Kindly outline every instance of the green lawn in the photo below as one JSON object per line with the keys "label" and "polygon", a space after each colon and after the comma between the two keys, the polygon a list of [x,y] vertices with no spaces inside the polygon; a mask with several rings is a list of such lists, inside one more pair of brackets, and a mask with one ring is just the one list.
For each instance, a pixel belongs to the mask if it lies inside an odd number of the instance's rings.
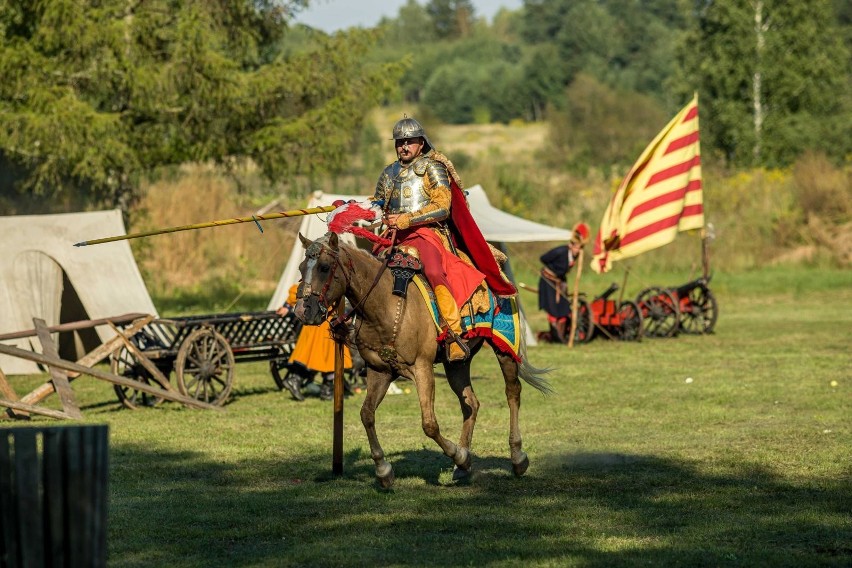
{"label": "green lawn", "polygon": [[[514,479],[508,458],[508,412],[496,362],[484,350],[474,364],[474,386],[482,404],[474,440],[474,474],[469,484],[453,485],[450,460],[422,433],[415,395],[388,396],[378,411],[378,433],[397,475],[393,491],[379,490],[359,414],[359,394],[345,401],[344,476],[331,476],[332,404],[311,398],[300,404],[277,390],[263,363],[239,365],[234,395],[224,412],[189,410],[169,402],[158,409],[121,410],[109,385],[84,377],[73,384],[87,422],[110,424],[109,566],[159,566],[633,566],[851,566],[852,557],[852,275],[849,271],[773,269],[748,274],[715,276],[713,285],[721,310],[715,334],[621,343],[597,339],[573,349],[548,344],[529,348],[532,364],[555,367],[549,378],[557,392],[548,399],[530,387],[524,390],[521,424],[531,465],[526,477]],[[447,386],[438,389],[436,404],[442,431],[455,438],[461,423],[457,402]]]}

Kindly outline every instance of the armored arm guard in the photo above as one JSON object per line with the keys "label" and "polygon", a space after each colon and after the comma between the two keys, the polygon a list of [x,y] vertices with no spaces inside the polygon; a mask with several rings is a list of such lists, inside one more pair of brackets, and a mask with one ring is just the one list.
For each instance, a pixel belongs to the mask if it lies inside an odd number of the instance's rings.
{"label": "armored arm guard", "polygon": [[416,175],[422,175],[418,170],[422,167],[423,190],[429,195],[429,203],[415,212],[401,216],[397,223],[400,229],[436,223],[446,220],[449,216],[451,200],[450,183],[446,167],[442,163],[432,160],[423,160],[423,165],[418,164],[415,171]]}
{"label": "armored arm guard", "polygon": [[390,196],[393,186],[392,180],[388,172],[388,168],[385,168],[380,175],[376,185],[375,191],[372,200],[374,202],[382,202],[387,203],[388,199]]}

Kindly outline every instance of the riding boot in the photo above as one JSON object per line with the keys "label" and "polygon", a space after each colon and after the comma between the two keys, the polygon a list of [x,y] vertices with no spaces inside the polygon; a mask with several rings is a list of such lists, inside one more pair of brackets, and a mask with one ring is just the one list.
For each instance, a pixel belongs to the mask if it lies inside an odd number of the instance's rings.
{"label": "riding boot", "polygon": [[466,340],[461,337],[463,331],[461,325],[461,319],[458,307],[454,298],[450,292],[445,286],[439,285],[434,290],[439,310],[448,327],[448,338],[445,343],[447,355],[447,360],[452,362],[465,360],[471,355]]}
{"label": "riding boot", "polygon": [[319,396],[321,400],[333,400],[334,384],[334,372],[331,373],[326,373],[322,374],[323,380],[322,384],[320,388],[320,394]]}
{"label": "riding boot", "polygon": [[299,374],[291,370],[289,370],[282,382],[284,386],[290,393],[293,399],[300,402],[304,401],[305,399],[301,391],[303,379]]}

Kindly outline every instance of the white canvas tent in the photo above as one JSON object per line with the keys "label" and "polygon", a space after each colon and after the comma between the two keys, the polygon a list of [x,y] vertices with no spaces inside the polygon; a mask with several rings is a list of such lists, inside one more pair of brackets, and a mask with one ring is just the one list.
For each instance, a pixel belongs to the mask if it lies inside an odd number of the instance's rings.
{"label": "white canvas tent", "polygon": [[[74,243],[101,237],[126,234],[120,210],[50,215],[0,217],[0,329],[0,334],[33,329],[33,317],[43,318],[48,326],[86,319],[97,319],[132,313],[157,314],[127,241],[122,241],[83,247],[73,247]],[[75,359],[81,349],[88,350],[115,335],[109,327],[99,326],[93,330],[83,330],[72,335],[70,344],[59,341],[60,356]],[[23,374],[39,372],[35,363],[0,355],[0,366],[6,374]],[[38,345],[37,338],[27,338],[4,342],[31,351],[31,339]]]}
{"label": "white canvas tent", "polygon": [[[486,239],[505,252],[503,243],[560,241],[565,242],[572,237],[570,229],[562,229],[530,221],[507,213],[491,205],[483,189],[479,184],[467,189],[467,196],[473,216]],[[271,311],[278,308],[286,300],[289,289],[300,278],[298,268],[305,252],[299,239],[296,239],[293,249],[268,307]],[[303,217],[299,230],[302,235],[312,240],[322,236],[328,231],[325,216],[311,215]],[[364,201],[370,196],[360,196],[329,194],[315,192],[307,206],[312,207],[330,205],[337,199]],[[528,326],[526,340],[529,345],[535,345],[535,340]],[[354,237],[350,234],[345,234],[341,237],[347,242],[354,243]],[[510,266],[507,262],[506,270],[508,277],[513,278]]]}

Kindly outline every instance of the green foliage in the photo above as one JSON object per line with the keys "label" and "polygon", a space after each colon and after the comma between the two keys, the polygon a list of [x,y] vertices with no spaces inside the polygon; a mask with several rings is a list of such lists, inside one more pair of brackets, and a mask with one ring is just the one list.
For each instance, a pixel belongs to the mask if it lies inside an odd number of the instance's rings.
{"label": "green foliage", "polygon": [[523,36],[527,43],[554,46],[558,51],[558,57],[551,60],[550,65],[558,60],[563,76],[563,87],[568,85],[578,73],[583,72],[617,89],[638,91],[670,104],[670,98],[663,88],[663,82],[673,71],[674,62],[672,56],[677,38],[685,26],[687,12],[684,0],[532,0],[525,2]]}
{"label": "green foliage", "polygon": [[521,68],[517,66],[500,59],[494,59],[484,63],[461,59],[442,65],[431,75],[423,91],[422,104],[429,107],[435,116],[448,123],[473,123],[506,122],[524,113],[526,109],[524,97],[525,92]]}
{"label": "green foliage", "polygon": [[850,54],[835,12],[829,1],[805,4],[771,0],[749,3],[727,0],[718,0],[703,7],[693,28],[680,48],[680,74],[672,83],[683,95],[697,88],[701,96],[702,112],[714,119],[702,122],[702,140],[712,148],[719,148],[733,165],[789,165],[807,148],[819,150],[840,161],[852,151],[848,133],[852,127],[852,101],[849,94]]}
{"label": "green foliage", "polygon": [[580,171],[587,171],[590,167],[608,168],[618,164],[629,164],[639,156],[647,143],[666,125],[667,119],[659,104],[648,96],[629,91],[615,91],[600,83],[590,76],[581,73],[566,91],[565,111],[551,113],[551,140],[558,151],[547,154],[546,159],[551,166],[558,167],[563,164]]}
{"label": "green foliage", "polygon": [[119,0],[77,2],[61,1],[40,3],[10,2],[0,10],[0,71],[5,79],[0,88],[0,162],[22,172],[16,188],[23,194],[55,196],[73,193],[90,206],[127,206],[138,197],[140,176],[160,166],[194,161],[227,164],[252,159],[272,181],[300,172],[335,171],[344,166],[338,156],[345,154],[367,111],[393,91],[402,68],[396,63],[371,66],[362,64],[360,59],[375,40],[374,33],[357,31],[328,37],[313,33],[301,49],[281,50],[291,12],[305,5],[306,1],[242,1],[205,3],[161,0],[132,4]]}
{"label": "green foliage", "polygon": [[463,37],[469,33],[471,29],[475,12],[472,2],[468,0],[431,0],[426,6],[426,11],[431,18],[433,24],[436,37],[447,38]]}

